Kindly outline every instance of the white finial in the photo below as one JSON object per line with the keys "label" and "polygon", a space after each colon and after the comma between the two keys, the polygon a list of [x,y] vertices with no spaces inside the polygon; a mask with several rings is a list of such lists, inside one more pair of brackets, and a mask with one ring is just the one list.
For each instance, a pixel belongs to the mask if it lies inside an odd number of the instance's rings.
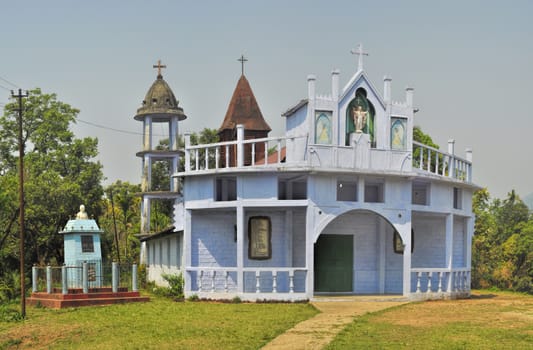
{"label": "white finial", "polygon": [[368,56],[368,53],[365,52],[364,53],[362,44],[359,44],[357,49],[352,49],[351,52],[352,54],[360,56],[358,58],[358,71],[364,70],[363,69],[363,56]]}

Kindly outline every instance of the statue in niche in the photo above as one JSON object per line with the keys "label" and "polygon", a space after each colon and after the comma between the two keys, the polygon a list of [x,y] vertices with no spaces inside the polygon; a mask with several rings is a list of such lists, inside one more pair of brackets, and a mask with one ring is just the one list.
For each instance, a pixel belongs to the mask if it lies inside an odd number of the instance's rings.
{"label": "statue in niche", "polygon": [[363,129],[366,125],[367,115],[367,111],[364,111],[361,105],[357,105],[352,107],[352,111],[351,112],[353,120],[355,127],[355,132],[358,133],[362,133]]}
{"label": "statue in niche", "polygon": [[350,145],[350,134],[355,133],[359,134],[362,133],[369,134],[371,143],[371,147],[375,147],[374,126],[374,122],[375,110],[371,102],[366,98],[366,91],[362,88],[358,88],[353,99],[346,108],[346,115],[345,144],[346,146]]}
{"label": "statue in niche", "polygon": [[76,219],[88,219],[88,215],[85,210],[85,206],[84,205],[80,205],[80,210],[76,215]]}

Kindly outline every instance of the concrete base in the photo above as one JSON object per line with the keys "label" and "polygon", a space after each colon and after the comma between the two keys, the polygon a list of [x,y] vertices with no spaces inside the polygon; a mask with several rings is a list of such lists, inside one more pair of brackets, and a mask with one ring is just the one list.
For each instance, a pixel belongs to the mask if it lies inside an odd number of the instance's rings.
{"label": "concrete base", "polygon": [[27,299],[27,303],[34,306],[38,305],[51,308],[77,307],[82,306],[104,305],[117,304],[133,302],[145,302],[150,300],[149,297],[142,297],[139,292],[128,291],[124,288],[119,288],[118,293],[113,293],[111,288],[96,288],[89,290],[89,293],[85,293],[80,289],[69,289],[69,294],[62,294],[60,290],[55,290],[51,293],[41,292],[32,293],[31,297]]}

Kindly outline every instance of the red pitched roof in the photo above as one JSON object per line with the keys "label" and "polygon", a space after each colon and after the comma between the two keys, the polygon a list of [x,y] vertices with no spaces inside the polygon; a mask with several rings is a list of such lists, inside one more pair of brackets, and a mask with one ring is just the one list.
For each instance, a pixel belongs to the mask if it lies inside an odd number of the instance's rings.
{"label": "red pitched roof", "polygon": [[249,83],[245,76],[243,74],[239,80],[233,94],[226,114],[222,124],[218,131],[221,132],[228,129],[233,130],[237,124],[243,124],[245,130],[264,131],[271,131],[270,127],[264,119]]}

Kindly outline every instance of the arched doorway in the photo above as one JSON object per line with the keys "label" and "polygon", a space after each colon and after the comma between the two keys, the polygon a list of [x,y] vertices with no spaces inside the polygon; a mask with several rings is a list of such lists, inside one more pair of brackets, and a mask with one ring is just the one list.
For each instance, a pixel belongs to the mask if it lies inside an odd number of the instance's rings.
{"label": "arched doorway", "polygon": [[394,227],[382,216],[377,213],[366,210],[352,210],[336,217],[323,229],[314,245],[314,293],[379,294],[401,294],[403,281],[403,255],[394,252]]}

